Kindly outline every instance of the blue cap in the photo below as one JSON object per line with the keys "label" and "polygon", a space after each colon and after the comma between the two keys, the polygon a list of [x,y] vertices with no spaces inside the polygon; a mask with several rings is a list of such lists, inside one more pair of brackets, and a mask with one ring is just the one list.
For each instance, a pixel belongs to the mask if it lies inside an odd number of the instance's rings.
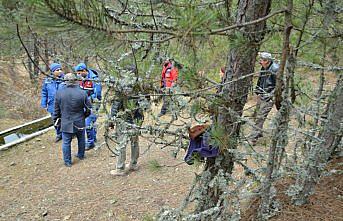
{"label": "blue cap", "polygon": [[86,64],[84,63],[79,63],[78,65],[74,67],[74,70],[77,71],[86,70],[87,68]]}
{"label": "blue cap", "polygon": [[62,68],[61,64],[57,63],[52,63],[50,66],[50,71],[53,72],[54,72],[58,69],[62,69]]}

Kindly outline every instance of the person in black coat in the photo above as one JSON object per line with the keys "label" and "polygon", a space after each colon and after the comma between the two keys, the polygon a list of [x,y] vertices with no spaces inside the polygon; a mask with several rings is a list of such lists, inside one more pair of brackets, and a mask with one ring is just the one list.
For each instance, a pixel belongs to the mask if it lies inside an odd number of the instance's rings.
{"label": "person in black coat", "polygon": [[62,135],[62,147],[64,164],[68,167],[72,166],[71,151],[71,142],[74,135],[78,138],[78,152],[76,156],[81,160],[84,159],[85,153],[85,118],[89,116],[91,111],[91,104],[86,94],[82,91],[78,85],[76,76],[72,73],[69,73],[64,76],[66,87],[63,89],[58,91],[55,98],[55,108],[53,116],[53,119],[56,125],[60,120]]}
{"label": "person in black coat", "polygon": [[261,130],[254,130],[251,136],[252,140],[251,141],[253,145],[256,145],[258,138],[263,137],[262,128],[263,130],[263,125],[266,119],[274,104],[273,98],[276,84],[276,76],[279,69],[279,65],[275,62],[270,53],[266,52],[262,52],[259,56],[260,56],[261,71],[260,72],[255,92],[257,94],[258,98],[254,114],[256,127]]}

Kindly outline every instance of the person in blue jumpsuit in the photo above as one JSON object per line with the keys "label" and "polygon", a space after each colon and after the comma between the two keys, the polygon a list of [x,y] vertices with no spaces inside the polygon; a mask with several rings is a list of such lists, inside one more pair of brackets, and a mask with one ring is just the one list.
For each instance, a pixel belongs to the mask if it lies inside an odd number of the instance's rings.
{"label": "person in blue jumpsuit", "polygon": [[[41,93],[41,107],[47,110],[48,113],[52,116],[54,112],[54,106],[55,96],[58,90],[59,90],[64,87],[63,81],[62,80],[64,76],[64,73],[62,72],[62,68],[61,64],[57,63],[52,63],[49,68],[50,68],[50,73],[48,77],[43,81]],[[56,126],[55,125],[56,135],[55,142],[59,142],[62,138],[62,134],[60,130],[60,127]]]}
{"label": "person in blue jumpsuit", "polygon": [[[87,67],[85,63],[79,63],[79,64],[75,66],[74,71],[79,75],[81,79],[80,84],[81,89],[82,89],[86,92],[89,99],[92,104],[100,103],[101,99],[101,83],[95,80],[99,80],[98,76],[97,76],[96,72],[88,68]],[[95,143],[97,139],[96,136],[96,127],[97,113],[96,115],[98,105],[93,105],[94,107],[92,110],[91,114],[86,119],[86,131],[87,137],[86,146],[86,150],[89,150],[95,147]]]}

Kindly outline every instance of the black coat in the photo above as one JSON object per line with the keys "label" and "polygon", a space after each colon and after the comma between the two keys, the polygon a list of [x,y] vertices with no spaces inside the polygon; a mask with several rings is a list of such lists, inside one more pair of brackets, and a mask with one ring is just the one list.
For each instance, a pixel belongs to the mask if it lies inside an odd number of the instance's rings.
{"label": "black coat", "polygon": [[85,118],[90,115],[91,108],[91,104],[88,98],[86,93],[80,89],[78,85],[68,85],[63,89],[58,91],[55,98],[55,108],[53,116],[53,120],[55,121],[59,118],[61,118],[61,131],[68,133],[73,133],[75,128],[85,128]]}
{"label": "black coat", "polygon": [[272,62],[269,66],[269,67],[265,69],[262,66],[259,78],[257,84],[255,93],[264,96],[270,96],[266,93],[272,93],[275,88],[276,84],[276,75],[278,71],[279,67],[280,66],[276,63]]}

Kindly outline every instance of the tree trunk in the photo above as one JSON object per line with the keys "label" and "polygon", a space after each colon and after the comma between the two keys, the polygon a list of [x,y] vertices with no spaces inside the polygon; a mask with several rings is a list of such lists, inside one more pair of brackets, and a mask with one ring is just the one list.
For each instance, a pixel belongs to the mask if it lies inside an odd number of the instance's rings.
{"label": "tree trunk", "polygon": [[306,159],[307,164],[306,168],[303,174],[300,174],[298,178],[296,183],[297,189],[301,189],[297,193],[293,198],[293,202],[297,205],[301,205],[307,203],[308,197],[312,192],[315,186],[318,181],[321,174],[331,155],[341,142],[343,130],[342,126],[343,124],[343,76],[341,75],[333,92],[329,99],[329,103],[326,110],[327,116],[327,120],[319,134],[318,138],[322,140],[322,143],[313,143],[313,146],[307,160]]}
{"label": "tree trunk", "polygon": [[33,73],[33,67],[31,59],[30,59],[28,55],[27,62],[27,69],[29,73],[30,79],[32,82],[34,78]]}
{"label": "tree trunk", "polygon": [[282,58],[279,70],[276,76],[275,100],[275,105],[278,110],[280,109],[282,101],[282,94],[284,87],[283,80],[284,82],[284,69],[286,65],[287,57],[289,54],[290,33],[292,29],[292,16],[293,4],[293,0],[288,0],[287,6],[287,10],[285,14],[285,21],[284,38],[283,45]]}
{"label": "tree trunk", "polygon": [[[278,110],[279,110],[275,119],[275,125],[272,134],[272,143],[270,147],[268,159],[265,179],[264,179],[261,191],[261,198],[260,209],[258,212],[258,220],[268,220],[269,217],[273,215],[273,210],[276,206],[272,204],[275,203],[274,198],[271,192],[275,174],[280,166],[282,161],[284,150],[288,142],[288,137],[287,137],[290,109],[291,105],[288,99],[289,95],[289,87],[290,79],[295,67],[295,59],[294,55],[290,56],[290,35],[292,27],[292,18],[293,0],[288,0],[287,6],[287,10],[285,14],[285,21],[284,38],[281,65],[277,75],[277,79],[275,99],[275,103]],[[284,68],[287,67],[287,73],[286,84],[284,84]]]}
{"label": "tree trunk", "polygon": [[229,20],[230,20],[231,14],[231,12],[232,0],[225,0],[225,4],[226,10],[227,15],[226,15],[228,19]]}
{"label": "tree trunk", "polygon": [[[240,38],[238,42],[244,41],[244,43],[229,49],[227,65],[223,81],[224,85],[221,89],[220,93],[224,104],[219,109],[219,113],[213,126],[217,128],[222,132],[219,157],[207,159],[204,170],[200,176],[196,178],[195,187],[190,190],[197,203],[196,209],[183,220],[230,220],[232,216],[238,215],[229,211],[229,192],[228,188],[233,168],[234,160],[230,150],[237,148],[237,142],[240,130],[240,118],[242,114],[252,82],[252,75],[249,75],[254,72],[255,61],[261,42],[264,38],[265,32],[266,20],[251,25],[242,27],[238,32],[235,38]],[[270,12],[271,0],[257,0],[253,1],[245,0],[241,0],[238,4],[236,23],[238,24],[255,20],[265,16]],[[162,210],[159,215],[159,221],[180,220],[182,215],[182,211],[189,200],[189,195],[178,210]]]}
{"label": "tree trunk", "polygon": [[[310,142],[310,151],[305,160],[303,172],[299,173],[297,180],[295,185],[291,187],[291,192],[293,187],[293,203],[297,205],[302,205],[308,202],[308,197],[311,195],[316,184],[319,180],[320,176],[333,152],[339,146],[342,139],[343,127],[342,129],[343,121],[343,76],[337,74],[338,78],[336,86],[329,97],[328,104],[325,111],[325,120],[322,121],[318,136]],[[328,0],[323,4],[324,8],[323,15],[323,34],[322,38],[324,49],[322,61],[322,66],[325,62],[325,58],[327,57],[327,53],[333,49],[327,49],[327,45],[331,43],[327,41],[327,36],[330,35],[329,27],[332,25],[336,18],[334,9],[337,7],[338,1],[332,0]],[[320,85],[318,91],[318,105],[320,105],[320,98],[323,88],[324,76],[324,72],[321,73]],[[336,49],[336,46],[332,47]]]}
{"label": "tree trunk", "polygon": [[46,67],[45,70],[47,73],[49,70],[49,51],[48,44],[48,40],[46,37],[44,40],[44,60],[45,60],[44,62]]}
{"label": "tree trunk", "polygon": [[[306,26],[309,20],[309,18],[311,14],[314,3],[314,0],[309,0],[303,21],[303,23],[300,30],[299,36],[296,42],[294,53],[295,57],[296,60],[298,55],[299,50],[305,31]],[[295,103],[296,98],[296,94],[294,78],[294,73],[292,73],[291,81],[290,85],[291,89],[291,100],[292,104]]]}
{"label": "tree trunk", "polygon": [[[250,76],[226,85],[222,89],[221,93],[225,106],[220,107],[217,119],[217,125],[221,125],[223,131],[225,135],[223,139],[223,145],[220,146],[221,152],[217,159],[207,160],[201,179],[201,192],[198,197],[198,205],[196,212],[205,211],[215,207],[220,208],[215,216],[211,216],[212,220],[224,220],[230,216],[226,210],[227,206],[225,202],[227,198],[227,187],[230,180],[233,167],[233,158],[229,150],[237,148],[237,141],[240,130],[240,125],[237,118],[241,116],[246,102],[250,87],[252,83],[252,77]],[[261,42],[265,35],[264,31],[266,22],[264,21],[257,24],[242,28],[243,37],[245,40],[245,44],[231,49],[228,54],[228,61],[226,72],[224,78],[224,83],[243,77],[254,72],[255,61]],[[239,1],[236,23],[241,23],[251,21],[265,16],[269,13],[270,9],[271,0],[250,1],[246,0]]]}
{"label": "tree trunk", "polygon": [[257,216],[259,220],[268,220],[271,216],[275,215],[274,212],[278,206],[277,202],[274,198],[275,194],[272,194],[273,183],[278,171],[281,166],[282,161],[284,156],[285,148],[288,143],[288,130],[290,118],[291,104],[289,100],[289,87],[291,79],[292,73],[294,73],[295,65],[295,57],[293,53],[288,56],[286,64],[286,78],[285,89],[283,93],[281,106],[275,118],[275,122],[274,129],[272,133],[272,139],[271,146],[269,152],[266,171],[266,175],[261,189],[261,198],[259,210]]}
{"label": "tree trunk", "polygon": [[31,35],[29,35],[29,37],[27,47],[28,51],[30,54],[28,54],[27,55],[27,69],[29,73],[29,76],[32,83],[34,80],[33,64],[30,55],[31,57],[32,49],[32,43],[30,37],[31,39]]}
{"label": "tree trunk", "polygon": [[34,59],[33,57],[34,61],[34,73],[33,78],[34,76],[34,81],[36,81],[39,74],[39,48],[38,35],[36,33],[32,33],[34,41],[34,54],[33,52]]}

